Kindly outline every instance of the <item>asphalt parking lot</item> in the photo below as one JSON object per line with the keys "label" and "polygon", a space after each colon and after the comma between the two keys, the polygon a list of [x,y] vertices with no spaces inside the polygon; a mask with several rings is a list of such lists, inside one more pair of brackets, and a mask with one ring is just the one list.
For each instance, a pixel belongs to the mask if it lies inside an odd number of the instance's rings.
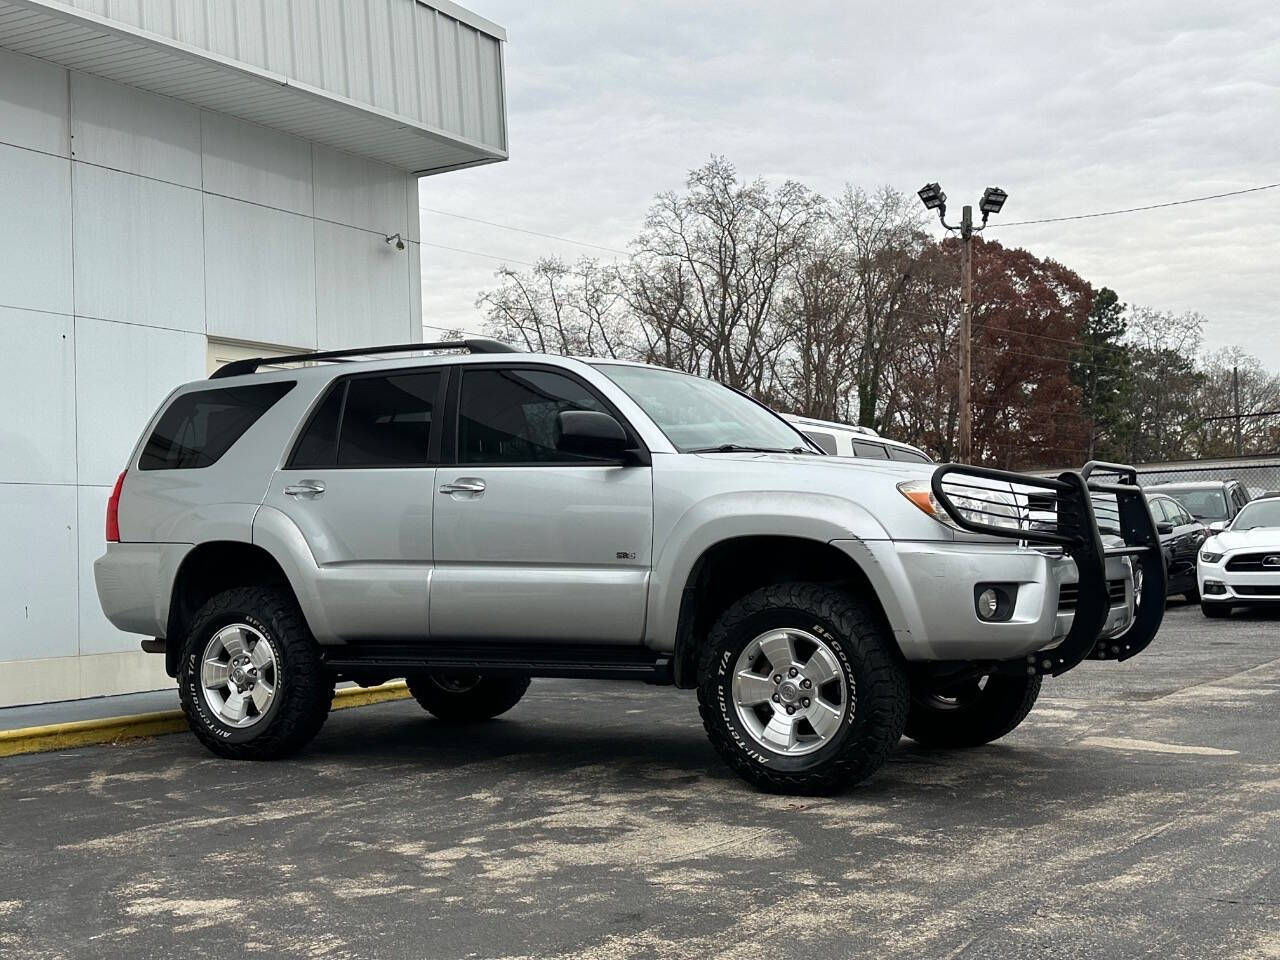
{"label": "asphalt parking lot", "polygon": [[702,734],[692,693],[624,684],[541,681],[507,718],[470,729],[442,726],[409,701],[336,713],[308,753],[286,764],[238,764],[212,759],[188,735],[0,760],[0,955],[19,957],[271,956],[412,958],[513,957],[845,957],[1278,958],[1280,939],[1280,614],[1239,614],[1229,622],[1205,621],[1196,607],[1171,607],[1158,644],[1128,665],[1088,664],[1047,686],[1030,720],[1005,741],[972,752],[930,752],[905,742],[875,779],[837,799],[800,799],[757,794],[722,767]]}

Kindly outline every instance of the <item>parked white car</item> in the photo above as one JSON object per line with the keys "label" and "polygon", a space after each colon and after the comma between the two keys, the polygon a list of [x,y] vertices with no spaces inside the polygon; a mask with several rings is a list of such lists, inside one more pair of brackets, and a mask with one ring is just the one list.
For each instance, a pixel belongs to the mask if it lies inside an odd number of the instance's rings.
{"label": "parked white car", "polygon": [[1215,618],[1229,616],[1233,606],[1280,603],[1280,494],[1251,501],[1236,515],[1229,528],[1210,537],[1201,546],[1197,567],[1202,610],[1205,616]]}
{"label": "parked white car", "polygon": [[876,431],[870,428],[799,416],[784,413],[783,417],[829,455],[846,456],[920,463],[934,462],[925,452],[914,446],[880,436]]}

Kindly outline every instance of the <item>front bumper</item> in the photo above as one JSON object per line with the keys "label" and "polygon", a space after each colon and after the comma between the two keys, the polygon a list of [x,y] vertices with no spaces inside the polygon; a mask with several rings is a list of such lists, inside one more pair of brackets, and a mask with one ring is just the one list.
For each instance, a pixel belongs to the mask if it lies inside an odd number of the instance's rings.
{"label": "front bumper", "polygon": [[[878,596],[894,598],[898,642],[908,660],[1009,660],[1056,647],[1067,636],[1074,621],[1079,578],[1076,563],[1062,552],[1003,543],[881,541],[863,544],[870,556],[862,568],[875,570],[886,582],[877,588]],[[1135,610],[1133,566],[1128,557],[1107,557],[1105,567],[1109,590],[1108,614],[1098,637],[1105,640],[1117,637],[1133,625]],[[1009,620],[998,622],[980,620],[975,605],[975,586],[984,582],[1016,585],[1014,605]]]}
{"label": "front bumper", "polygon": [[[935,555],[906,576],[909,604],[924,635],[912,645],[928,652],[918,659],[977,661],[990,672],[1061,675],[1086,659],[1126,660],[1145,649],[1156,635],[1163,616],[1167,582],[1165,566],[1155,524],[1133,467],[1092,461],[1078,472],[1068,471],[1051,478],[952,464],[937,467],[930,482],[931,497],[955,528],[1004,543],[1015,540],[1020,547],[982,553],[980,562],[963,562],[964,551],[940,551],[934,543],[925,552],[961,558],[959,572]],[[1008,624],[982,621],[976,633],[968,619],[976,585],[997,580],[1002,572],[1011,575],[1008,581],[1026,586]],[[1123,543],[1104,546],[1098,515],[1104,517]],[[1074,581],[1074,610],[1061,610],[1063,586]],[[1133,593],[1132,564],[1138,564],[1144,574],[1139,595]],[[1094,474],[1115,474],[1118,482],[1101,482]],[[1123,600],[1112,591],[1116,578],[1122,579]]]}
{"label": "front bumper", "polygon": [[1211,564],[1199,559],[1197,567],[1197,583],[1203,603],[1228,603],[1238,605],[1280,603],[1280,571],[1232,570],[1226,566],[1236,555],[1258,553],[1257,548],[1241,548],[1226,553],[1220,561]]}

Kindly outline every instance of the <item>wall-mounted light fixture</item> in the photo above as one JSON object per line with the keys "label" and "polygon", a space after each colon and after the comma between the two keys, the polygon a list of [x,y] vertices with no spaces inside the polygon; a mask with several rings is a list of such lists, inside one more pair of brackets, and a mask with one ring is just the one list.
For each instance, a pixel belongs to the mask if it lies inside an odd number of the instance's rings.
{"label": "wall-mounted light fixture", "polygon": [[405,244],[400,233],[395,233],[384,238],[386,243],[390,245],[393,244],[397,250],[405,250]]}

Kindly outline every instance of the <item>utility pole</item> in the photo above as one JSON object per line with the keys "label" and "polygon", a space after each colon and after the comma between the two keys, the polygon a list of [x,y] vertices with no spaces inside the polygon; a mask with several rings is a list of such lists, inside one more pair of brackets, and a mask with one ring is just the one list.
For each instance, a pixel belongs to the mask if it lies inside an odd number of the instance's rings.
{"label": "utility pole", "polygon": [[966,205],[962,208],[961,231],[961,288],[962,300],[959,359],[959,460],[963,463],[972,463],[972,387],[971,364],[972,323],[972,208]]}
{"label": "utility pole", "polygon": [[990,214],[999,213],[1008,195],[1001,188],[988,187],[984,192],[979,205],[982,216],[981,225],[974,226],[971,206],[963,206],[961,223],[957,226],[946,223],[946,197],[937,182],[926,184],[918,193],[927,210],[938,210],[940,224],[949,231],[959,232],[961,241],[961,283],[962,305],[959,338],[959,381],[958,385],[959,427],[959,448],[957,460],[962,463],[972,463],[972,388],[971,365],[972,316],[972,236],[984,230]]}
{"label": "utility pole", "polygon": [[1238,366],[1233,366],[1233,393],[1234,427],[1235,455],[1238,457],[1242,456],[1242,440]]}

